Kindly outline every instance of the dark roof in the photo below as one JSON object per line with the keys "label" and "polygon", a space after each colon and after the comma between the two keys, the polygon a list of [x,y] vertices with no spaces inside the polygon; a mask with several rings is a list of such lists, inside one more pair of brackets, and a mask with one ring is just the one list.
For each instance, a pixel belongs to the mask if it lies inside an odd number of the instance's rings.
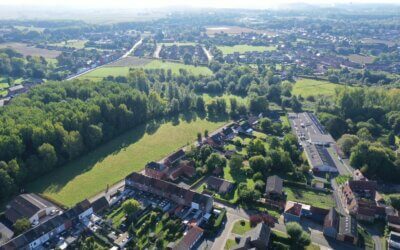
{"label": "dark roof", "polygon": [[298,217],[300,217],[302,208],[302,205],[298,203],[291,202],[287,202],[286,206],[285,207],[284,213],[286,213],[294,215]]}
{"label": "dark roof", "polygon": [[226,136],[231,134],[234,133],[233,129],[231,127],[227,127],[229,128],[223,129],[223,134]]}
{"label": "dark roof", "polygon": [[204,231],[203,229],[197,226],[192,226],[194,227],[190,228],[186,234],[181,240],[173,249],[176,250],[187,250],[191,248],[202,235]]}
{"label": "dark roof", "polygon": [[283,180],[279,177],[276,175],[275,175],[267,178],[266,189],[267,194],[269,192],[282,193],[283,187]]}
{"label": "dark roof", "polygon": [[342,216],[344,217],[340,217],[339,228],[339,233],[345,235],[355,237],[357,237],[357,224],[356,219],[350,216]]}
{"label": "dark roof", "polygon": [[239,243],[236,247],[236,249],[241,249],[246,248],[248,249],[255,248],[254,241],[260,241],[264,243],[265,249],[269,245],[269,241],[271,230],[269,226],[267,224],[263,223],[259,223],[255,228],[247,232],[241,239]]}
{"label": "dark roof", "polygon": [[55,205],[39,196],[30,192],[29,194],[22,194],[16,197],[7,205],[7,209],[5,215],[11,222],[15,223],[18,219],[25,218],[29,218],[41,210],[50,207],[54,207]]}
{"label": "dark roof", "polygon": [[400,216],[392,215],[388,215],[387,219],[388,221],[388,223],[399,225],[400,225]]}
{"label": "dark roof", "polygon": [[212,189],[217,189],[218,192],[225,193],[230,190],[233,186],[233,183],[230,182],[224,179],[219,178],[214,176],[210,176],[207,180],[207,185],[210,185]]}
{"label": "dark roof", "polygon": [[185,154],[184,150],[180,149],[180,150],[170,155],[166,160],[172,163],[184,157],[185,155]]}
{"label": "dark roof", "polygon": [[352,191],[356,193],[366,191],[375,192],[377,187],[377,182],[375,181],[356,180],[355,180],[350,180],[349,183],[349,185]]}
{"label": "dark roof", "polygon": [[147,163],[146,167],[157,171],[161,171],[165,169],[165,166],[163,164],[152,161],[152,162]]}
{"label": "dark roof", "polygon": [[155,189],[162,190],[164,194],[168,194],[178,196],[182,198],[187,202],[194,202],[200,204],[206,205],[212,197],[204,194],[200,194],[189,189],[186,189],[172,183],[157,179],[134,172],[125,178],[137,183],[150,187]]}
{"label": "dark roof", "polygon": [[93,210],[96,213],[100,212],[104,209],[109,207],[109,203],[106,197],[104,196],[101,197],[93,202],[92,204]]}

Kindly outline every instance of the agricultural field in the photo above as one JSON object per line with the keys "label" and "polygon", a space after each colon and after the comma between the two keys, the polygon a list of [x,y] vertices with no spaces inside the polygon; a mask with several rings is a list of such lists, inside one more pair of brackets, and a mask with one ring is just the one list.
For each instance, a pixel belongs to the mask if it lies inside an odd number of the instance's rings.
{"label": "agricultural field", "polygon": [[276,50],[276,47],[272,46],[261,46],[243,45],[236,45],[234,46],[218,46],[218,50],[219,48],[225,56],[227,54],[232,54],[236,52],[242,54],[246,52],[251,52],[255,51],[258,52],[271,51]]}
{"label": "agricultural field", "polygon": [[328,209],[335,206],[333,198],[330,194],[325,193],[321,191],[316,191],[302,188],[298,187],[285,187],[284,190],[286,192],[287,196],[287,200],[298,202],[319,207]]}
{"label": "agricultural field", "polygon": [[70,47],[78,49],[81,49],[85,47],[85,42],[86,44],[87,40],[69,40],[67,41],[63,41],[63,42],[48,44],[50,45],[62,47]]}
{"label": "agricultural field", "polygon": [[[184,69],[194,74],[199,75],[211,75],[212,73],[210,69],[206,67],[202,66],[187,65],[179,63],[169,62],[164,62],[160,60],[153,60],[149,62],[145,61],[141,62],[146,64],[142,65],[132,65],[122,67],[118,67],[108,66],[99,68],[86,74],[81,76],[80,78],[83,79],[102,80],[101,79],[108,76],[127,76],[130,68],[158,69],[171,70],[173,74],[179,74],[179,69]],[[138,61],[132,60],[136,63]]]}
{"label": "agricultural field", "polygon": [[345,85],[331,83],[327,81],[308,79],[300,79],[294,84],[292,93],[295,95],[300,95],[303,97],[323,95],[326,96],[331,97],[335,95],[335,89],[338,88],[353,88]]}
{"label": "agricultural field", "polygon": [[181,119],[171,122],[165,122],[161,124],[152,123],[144,125],[123,134],[84,156],[60,168],[53,171],[46,176],[28,185],[28,190],[40,193],[66,205],[71,206],[84,199],[92,196],[104,189],[108,186],[121,180],[130,173],[134,171],[139,171],[144,168],[145,164],[150,161],[161,159],[181,147],[187,145],[195,140],[197,132],[201,132],[205,130],[213,131],[220,127],[225,123],[224,121],[216,122],[198,118],[193,118],[189,121]]}
{"label": "agricultural field", "polygon": [[108,66],[119,67],[137,67],[144,66],[154,60],[150,59],[144,58],[142,58],[130,56],[123,58],[108,65]]}
{"label": "agricultural field", "polygon": [[42,56],[45,58],[55,58],[61,53],[60,51],[43,49],[34,47],[24,43],[2,43],[4,44],[0,44],[0,49],[3,48],[10,48],[15,50],[25,56]]}
{"label": "agricultural field", "polygon": [[370,56],[359,55],[357,54],[352,54],[347,57],[350,61],[361,64],[369,64],[373,63],[374,59],[374,57]]}

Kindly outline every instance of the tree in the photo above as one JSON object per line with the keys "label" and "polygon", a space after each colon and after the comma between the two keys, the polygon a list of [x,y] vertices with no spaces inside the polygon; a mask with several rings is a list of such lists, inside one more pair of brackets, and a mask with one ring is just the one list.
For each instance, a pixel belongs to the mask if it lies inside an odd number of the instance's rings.
{"label": "tree", "polygon": [[261,198],[261,194],[258,190],[250,189],[248,187],[246,183],[240,183],[238,189],[238,196],[240,201],[246,204],[251,204]]}
{"label": "tree", "polygon": [[302,110],[302,105],[299,101],[296,96],[293,96],[291,99],[290,103],[291,107],[294,112],[301,112]]}
{"label": "tree", "polygon": [[270,119],[266,118],[262,118],[261,120],[260,118],[260,126],[263,132],[266,133],[271,133],[271,127],[272,123]]}
{"label": "tree", "polygon": [[15,190],[15,185],[13,180],[6,171],[6,170],[0,168],[0,200],[2,200],[11,195]]}
{"label": "tree", "polygon": [[51,144],[45,143],[38,148],[38,155],[41,162],[45,171],[51,170],[57,163],[58,159],[57,158],[57,154],[54,148]]}
{"label": "tree", "polygon": [[20,218],[22,219],[18,219],[13,226],[15,235],[18,235],[26,231],[31,228],[31,222],[26,218]]}
{"label": "tree", "polygon": [[309,234],[304,231],[300,225],[296,222],[290,222],[286,224],[286,228],[287,234],[288,234],[292,245],[292,249],[304,249],[304,247],[309,245],[311,243],[310,236]]}
{"label": "tree", "polygon": [[264,155],[265,157],[266,151],[265,146],[263,142],[259,139],[255,139],[250,141],[247,148],[248,154],[249,157],[257,155]]}
{"label": "tree", "polygon": [[254,172],[261,172],[265,174],[267,171],[267,164],[266,160],[263,156],[259,155],[258,156],[254,156],[249,159],[249,164],[251,168]]}
{"label": "tree", "polygon": [[234,154],[234,156],[233,154],[229,161],[229,166],[231,169],[232,170],[240,170],[243,166],[243,158],[242,156],[238,154]]}
{"label": "tree", "polygon": [[226,166],[226,158],[217,153],[212,153],[207,159],[205,163],[207,168],[208,173],[209,172],[211,172],[214,170],[218,168],[222,168],[221,169]]}
{"label": "tree", "polygon": [[344,154],[348,157],[350,156],[351,150],[354,146],[358,144],[359,140],[359,138],[355,135],[347,134],[343,134],[345,135],[342,135],[338,141],[337,140],[338,145]]}
{"label": "tree", "polygon": [[393,146],[396,144],[395,135],[392,131],[388,134],[387,141],[388,145]]}
{"label": "tree", "polygon": [[202,140],[202,135],[199,131],[197,134],[197,139],[200,143]]}
{"label": "tree", "polygon": [[129,199],[123,202],[122,207],[125,212],[127,215],[131,215],[138,211],[140,208],[141,207],[140,203],[136,200],[132,198],[133,199]]}
{"label": "tree", "polygon": [[249,106],[250,112],[255,113],[253,114],[266,113],[268,110],[268,106],[269,106],[267,98],[264,96],[253,96],[251,97],[250,98],[250,104]]}

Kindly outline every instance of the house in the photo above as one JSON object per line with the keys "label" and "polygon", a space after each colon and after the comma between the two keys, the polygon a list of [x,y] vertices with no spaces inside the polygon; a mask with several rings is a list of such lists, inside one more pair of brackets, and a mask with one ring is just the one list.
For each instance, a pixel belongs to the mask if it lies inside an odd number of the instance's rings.
{"label": "house", "polygon": [[206,186],[207,184],[207,189],[215,191],[219,194],[223,195],[228,193],[231,192],[234,187],[234,183],[228,181],[224,179],[213,176],[211,176],[207,179]]}
{"label": "house", "polygon": [[27,87],[26,89],[22,84],[18,84],[20,85],[16,85],[8,88],[8,96],[12,96],[23,93],[27,91]]}
{"label": "house", "polygon": [[191,178],[196,174],[196,170],[194,166],[194,161],[182,160],[179,163],[179,165],[175,167],[169,168],[167,175],[169,179],[173,181],[177,180],[180,176],[184,175],[187,177]]}
{"label": "house", "polygon": [[52,218],[37,226],[32,228],[24,233],[12,239],[3,245],[0,246],[0,249],[4,250],[19,249],[37,249],[41,247],[45,243],[57,237],[61,233],[70,228],[75,224],[85,219],[92,214],[92,210],[90,202],[85,200],[68,210],[63,213],[59,214]]}
{"label": "house", "polygon": [[207,138],[206,141],[210,146],[218,148],[218,147],[222,147],[224,143],[224,141],[223,134],[221,133],[217,133]]}
{"label": "house", "polygon": [[284,219],[285,223],[290,222],[300,222],[300,220],[302,213],[302,204],[293,202],[291,201],[287,201],[286,204],[284,211]]}
{"label": "house", "polygon": [[0,107],[2,107],[8,104],[10,100],[10,98],[3,98],[1,99],[0,100]]}
{"label": "house", "polygon": [[27,194],[22,194],[14,198],[6,207],[5,217],[11,222],[14,223],[18,220],[24,218],[28,218],[31,223],[39,223],[40,219],[44,218],[50,215],[59,209],[57,206],[52,203],[33,193]]}
{"label": "house", "polygon": [[400,249],[400,233],[398,233],[391,231],[388,238],[388,249],[391,250]]}
{"label": "house", "polygon": [[397,232],[400,233],[400,216],[396,215],[388,215],[387,218],[387,222],[389,229]]}
{"label": "house", "polygon": [[365,221],[372,222],[377,218],[386,218],[386,206],[380,204],[382,198],[376,190],[378,184],[374,181],[362,180],[350,180],[340,187],[340,195],[342,203],[349,214],[355,216],[359,220]]}
{"label": "house", "polygon": [[180,205],[188,206],[194,209],[200,210],[206,213],[212,210],[213,203],[213,199],[211,196],[195,192],[189,189],[184,188],[169,182],[154,178],[134,172],[125,178],[125,186],[154,194],[170,200]]}
{"label": "house", "polygon": [[181,149],[176,152],[172,154],[165,159],[164,164],[167,166],[171,166],[176,163],[180,161],[181,159],[185,157],[185,153],[184,150]]}
{"label": "house", "polygon": [[171,249],[176,250],[189,250],[194,249],[194,247],[199,240],[200,240],[203,235],[204,231],[203,229],[195,225],[189,229],[183,237],[177,244],[176,246]]}
{"label": "house", "polygon": [[110,204],[105,196],[101,196],[101,197],[93,202],[92,201],[93,212],[97,214],[98,213],[100,213],[109,207]]}
{"label": "house", "polygon": [[6,226],[4,224],[0,222],[0,245],[4,244],[12,238],[14,234],[15,233]]}
{"label": "house", "polygon": [[306,144],[304,148],[309,164],[312,168],[313,172],[332,172],[334,173],[339,172],[338,171],[334,162],[327,150],[327,148],[323,146],[312,144]]}
{"label": "house", "polygon": [[228,128],[224,128],[222,132],[222,133],[224,136],[225,140],[232,140],[234,138],[235,134],[233,129],[231,128],[233,127],[226,127]]}
{"label": "house", "polygon": [[152,162],[147,163],[145,167],[145,174],[153,178],[160,179],[164,179],[166,175],[167,169],[165,165],[157,162],[152,161]]}
{"label": "house", "polygon": [[266,189],[265,194],[267,198],[274,200],[282,198],[283,194],[283,179],[276,175],[275,175],[267,178]]}
{"label": "house", "polygon": [[237,250],[241,250],[254,249],[263,250],[268,248],[271,231],[270,227],[267,224],[263,223],[259,223],[255,228],[247,232],[240,240],[238,244],[234,249]]}
{"label": "house", "polygon": [[337,212],[335,208],[331,208],[328,214],[325,218],[324,222],[323,233],[325,236],[330,237],[336,239],[340,241],[347,242],[352,244],[356,244],[358,240],[357,225],[356,219],[350,215],[342,216]]}

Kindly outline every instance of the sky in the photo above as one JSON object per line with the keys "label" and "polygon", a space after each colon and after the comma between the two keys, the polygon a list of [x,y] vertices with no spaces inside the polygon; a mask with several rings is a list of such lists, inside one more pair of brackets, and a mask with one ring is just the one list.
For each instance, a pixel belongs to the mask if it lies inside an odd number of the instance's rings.
{"label": "sky", "polygon": [[399,3],[400,0],[351,0],[353,1],[345,0],[0,0],[0,5],[47,6],[66,6],[80,8],[124,8],[135,9],[160,8],[175,6],[196,7],[232,8],[254,8],[258,9],[273,8],[288,4],[301,2],[302,3],[330,5],[336,3]]}

